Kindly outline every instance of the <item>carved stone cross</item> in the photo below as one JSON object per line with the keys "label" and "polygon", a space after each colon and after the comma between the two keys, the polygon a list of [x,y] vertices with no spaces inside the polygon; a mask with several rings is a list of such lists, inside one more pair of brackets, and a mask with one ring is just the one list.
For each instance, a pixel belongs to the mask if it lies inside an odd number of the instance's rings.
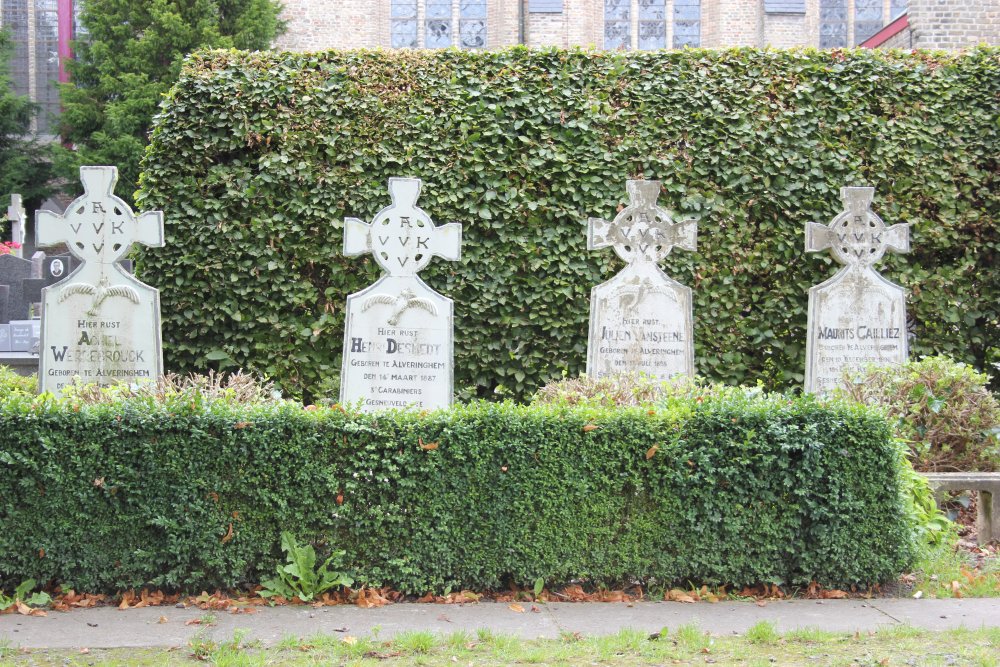
{"label": "carved stone cross", "polygon": [[344,254],[350,257],[371,253],[385,273],[373,285],[348,297],[341,381],[341,401],[347,403],[360,402],[364,411],[415,406],[430,409],[450,406],[453,392],[453,305],[451,300],[437,293],[424,283],[417,274],[436,256],[455,261],[460,259],[461,225],[455,222],[436,228],[430,217],[415,204],[421,189],[421,180],[409,178],[389,178],[389,189],[392,205],[379,212],[370,224],[354,218],[345,219]]}
{"label": "carved stone cross", "polygon": [[389,276],[414,276],[428,264],[434,255],[453,261],[460,259],[461,236],[461,223],[450,223],[436,228],[427,214],[415,205],[422,186],[420,179],[404,178],[389,178],[389,189],[392,205],[378,213],[372,223],[368,224],[356,218],[346,218],[344,252],[348,256],[356,256],[368,253],[373,254],[376,261]]}
{"label": "carved stone cross", "polygon": [[11,203],[7,210],[7,217],[11,225],[11,239],[15,245],[11,253],[17,257],[23,257],[24,231],[25,212],[20,194],[11,194]]}
{"label": "carved stone cross", "polygon": [[628,180],[625,186],[631,202],[611,221],[590,217],[588,227],[588,249],[594,250],[610,247],[628,264],[618,275],[592,289],[587,371],[590,376],[598,377],[625,372],[642,372],[655,377],[666,378],[679,374],[694,375],[692,295],[690,289],[667,276],[657,265],[676,247],[691,251],[697,250],[697,222],[692,219],[674,222],[669,212],[657,205],[660,188],[660,181]]}
{"label": "carved stone cross", "polygon": [[809,290],[805,386],[807,392],[824,393],[843,384],[844,370],[861,368],[869,364],[902,364],[908,357],[906,321],[906,290],[878,274],[873,267],[887,252],[904,253],[910,250],[909,224],[898,224],[888,227],[871,209],[874,192],[873,187],[845,187],[840,190],[844,209],[827,225],[810,222],[806,228],[806,249],[808,253],[829,250],[834,259],[843,266],[834,276]]}
{"label": "carved stone cross", "polygon": [[161,335],[158,291],[134,278],[118,264],[135,242],[158,248],[164,244],[162,212],[147,212],[135,217],[129,206],[113,194],[118,172],[115,167],[81,167],[80,172],[85,194],[72,202],[62,215],[46,211],[36,212],[36,245],[43,247],[65,244],[82,265],[59,282],[43,289],[40,377],[40,390],[58,393],[77,375],[82,382],[106,385],[119,381],[156,380],[162,373]]}
{"label": "carved stone cross", "polygon": [[694,218],[674,223],[667,211],[657,206],[660,188],[660,181],[628,180],[625,186],[630,199],[630,205],[621,211],[613,221],[590,217],[588,227],[588,250],[597,250],[611,246],[619,257],[630,264],[642,261],[657,263],[666,257],[675,246],[685,250],[695,251],[697,240],[697,222]]}
{"label": "carved stone cross", "polygon": [[875,191],[873,187],[845,187],[840,190],[844,209],[829,225],[811,222],[806,224],[806,252],[818,252],[829,249],[836,262],[851,267],[865,267],[873,265],[881,259],[887,250],[896,253],[905,253],[910,251],[909,224],[897,224],[889,227],[870,209]]}

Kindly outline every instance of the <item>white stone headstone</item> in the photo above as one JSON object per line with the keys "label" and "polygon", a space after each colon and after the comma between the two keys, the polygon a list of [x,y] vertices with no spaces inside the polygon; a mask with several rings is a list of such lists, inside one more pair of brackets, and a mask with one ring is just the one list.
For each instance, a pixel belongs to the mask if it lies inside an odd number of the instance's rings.
{"label": "white stone headstone", "polygon": [[696,220],[673,221],[668,211],[656,205],[660,190],[660,181],[629,180],[626,184],[630,202],[611,222],[591,217],[588,228],[588,249],[597,250],[610,246],[628,264],[616,276],[592,289],[587,365],[588,376],[599,377],[626,372],[640,372],[663,379],[678,375],[694,376],[692,290],[669,277],[657,265],[676,247],[691,251],[696,250],[697,224]]}
{"label": "white stone headstone", "polygon": [[154,381],[162,375],[161,329],[158,290],[139,282],[118,264],[134,243],[161,248],[164,242],[163,212],[145,212],[136,217],[126,203],[113,194],[118,175],[116,167],[80,167],[85,194],[72,202],[61,216],[45,210],[36,212],[36,245],[43,247],[65,244],[82,264],[59,282],[45,288],[42,297],[42,328],[40,342],[40,391],[49,391],[57,395],[78,376],[82,382],[108,385],[118,382]]}
{"label": "white stone headstone", "polygon": [[453,222],[436,228],[428,215],[415,205],[422,185],[419,179],[390,177],[388,187],[393,204],[378,213],[370,225],[353,217],[345,220],[344,254],[350,257],[371,253],[384,272],[380,279],[367,288],[348,297],[341,380],[341,401],[346,404],[361,401],[361,410],[368,411],[415,406],[426,410],[451,406],[453,395],[453,302],[430,288],[416,275],[435,255],[453,261],[460,259],[461,225]]}
{"label": "white stone headstone", "polygon": [[11,226],[11,240],[17,246],[12,250],[12,254],[18,257],[23,257],[24,231],[25,212],[23,207],[21,194],[11,194],[11,203],[7,210],[7,216]]}
{"label": "white stone headstone", "polygon": [[910,250],[909,224],[899,224],[888,227],[871,209],[874,187],[843,187],[841,192],[844,208],[828,225],[808,223],[806,230],[806,251],[811,252],[830,251],[834,259],[844,266],[831,278],[809,290],[805,391],[822,394],[842,385],[844,371],[872,364],[887,365],[905,363],[908,357],[905,290],[877,273],[873,267],[887,252],[904,253]]}

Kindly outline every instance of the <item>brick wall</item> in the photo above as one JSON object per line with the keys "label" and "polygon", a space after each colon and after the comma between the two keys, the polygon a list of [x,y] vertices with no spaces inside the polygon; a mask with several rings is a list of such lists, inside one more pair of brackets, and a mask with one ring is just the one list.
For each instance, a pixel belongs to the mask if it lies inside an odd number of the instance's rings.
{"label": "brick wall", "polygon": [[[390,0],[284,0],[288,32],[276,41],[275,47],[300,51],[334,48],[387,47],[391,45]],[[763,11],[763,0],[701,0],[701,44],[706,47],[767,46],[780,48],[819,45],[819,0],[805,0],[805,14],[768,14]],[[564,0],[562,14],[529,13],[527,0],[488,0],[488,47],[495,48],[518,44],[521,32],[519,6],[523,6],[524,38],[529,46],[604,47],[604,0]],[[910,30],[893,38],[891,46],[903,48],[962,48],[981,42],[1000,45],[1000,0],[909,0]],[[853,0],[848,0],[848,31],[853,36]],[[423,10],[418,19],[419,40],[423,43]],[[632,33],[634,42],[637,34],[637,15],[634,11]],[[890,0],[884,0],[885,16],[888,21]],[[667,44],[671,43],[672,29],[668,20]],[[667,11],[671,16],[672,0],[667,0]]]}
{"label": "brick wall", "polygon": [[805,0],[805,13],[775,14],[763,13],[763,32],[762,39],[758,46],[765,46],[777,48],[787,48],[808,46],[818,48],[819,42],[819,0]]}
{"label": "brick wall", "polygon": [[761,46],[763,41],[763,0],[702,0],[702,46],[709,47],[744,46]]}
{"label": "brick wall", "polygon": [[335,11],[328,0],[285,0],[282,17],[288,22],[287,32],[273,43],[275,48],[297,51],[310,51],[334,48],[352,48],[388,46],[390,42],[389,0],[337,0]]}
{"label": "brick wall", "polygon": [[969,47],[982,42],[993,45],[1000,45],[1000,0],[909,0],[909,14],[910,24],[913,34],[913,48],[936,48],[951,49]]}

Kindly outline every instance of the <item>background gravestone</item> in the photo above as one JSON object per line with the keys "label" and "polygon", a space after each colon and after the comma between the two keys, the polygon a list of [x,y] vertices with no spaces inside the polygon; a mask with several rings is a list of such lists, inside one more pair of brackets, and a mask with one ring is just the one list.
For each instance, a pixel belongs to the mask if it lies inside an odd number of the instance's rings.
{"label": "background gravestone", "polygon": [[835,260],[844,266],[832,278],[809,289],[805,392],[823,393],[842,385],[843,371],[871,364],[903,364],[908,358],[905,289],[887,280],[872,268],[887,252],[904,253],[910,250],[909,224],[899,224],[888,227],[871,209],[874,187],[845,187],[840,190],[845,209],[828,225],[808,223],[806,230],[806,251],[815,252],[829,249]]}
{"label": "background gravestone", "polygon": [[625,372],[641,372],[664,379],[680,374],[694,376],[692,290],[667,276],[657,264],[676,246],[690,251],[696,250],[697,222],[692,219],[674,223],[667,211],[656,205],[660,190],[660,181],[628,180],[626,186],[631,203],[610,223],[602,219],[590,218],[588,229],[588,249],[595,250],[610,246],[628,264],[616,276],[592,289],[587,365],[588,376],[599,377]]}
{"label": "background gravestone", "polygon": [[344,254],[351,257],[371,252],[385,273],[371,286],[348,297],[341,380],[341,401],[347,404],[360,400],[363,411],[414,406],[428,409],[450,407],[453,396],[453,302],[428,287],[417,275],[435,255],[454,261],[461,257],[461,225],[454,222],[436,228],[429,216],[415,205],[422,185],[420,179],[390,178],[388,187],[393,204],[378,213],[370,225],[352,217],[345,220]]}
{"label": "background gravestone", "polygon": [[115,167],[81,167],[80,172],[85,194],[72,202],[62,215],[40,210],[36,218],[36,242],[41,248],[65,244],[81,264],[59,282],[43,289],[39,380],[40,390],[58,394],[77,375],[83,382],[107,385],[122,381],[155,380],[163,374],[158,290],[140,282],[123,269],[119,261],[136,242],[155,247],[163,246],[163,217],[161,212],[146,212],[136,217],[126,204],[113,194],[118,172]]}
{"label": "background gravestone", "polygon": [[0,284],[0,352],[11,352],[10,343],[10,330],[9,317],[7,314],[7,310],[10,287],[7,285]]}
{"label": "background gravestone", "polygon": [[24,231],[25,212],[20,194],[11,194],[11,203],[7,210],[7,217],[10,222],[10,228],[11,240],[15,243],[17,247],[12,248],[12,253],[18,257],[23,257]]}

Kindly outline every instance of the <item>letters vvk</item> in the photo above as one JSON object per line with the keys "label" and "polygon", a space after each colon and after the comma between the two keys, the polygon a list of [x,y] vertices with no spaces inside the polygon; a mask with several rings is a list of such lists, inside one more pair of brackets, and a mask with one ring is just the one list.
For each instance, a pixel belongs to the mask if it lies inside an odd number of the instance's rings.
{"label": "letters vvk", "polygon": [[806,252],[829,251],[842,268],[830,279],[811,288],[809,294],[805,386],[807,392],[824,393],[842,384],[844,371],[870,364],[893,364],[905,362],[908,356],[906,329],[906,293],[904,288],[886,279],[872,268],[887,252],[904,253],[910,250],[909,224],[899,224],[888,227],[871,209],[874,187],[845,187],[840,190],[844,208],[829,225],[808,222],[806,230]]}
{"label": "letters vvk", "polygon": [[341,401],[345,403],[359,402],[365,411],[413,406],[429,409],[451,406],[453,390],[453,302],[428,287],[417,275],[435,255],[454,261],[460,259],[461,225],[455,222],[436,228],[429,216],[415,205],[422,185],[420,179],[390,178],[389,187],[392,204],[378,213],[370,224],[351,217],[345,220],[344,254],[350,257],[371,253],[384,273],[373,285],[348,297],[341,381]]}
{"label": "letters vvk", "polygon": [[49,391],[58,395],[77,376],[84,383],[110,384],[120,381],[156,380],[162,373],[159,295],[157,290],[137,280],[120,266],[119,262],[136,242],[157,248],[163,245],[163,216],[161,212],[146,212],[136,217],[124,201],[113,194],[118,172],[115,167],[80,167],[85,194],[72,202],[63,215],[41,210],[37,213],[36,246],[48,247],[64,244],[82,263],[73,273],[43,290],[39,378],[40,391]]}

